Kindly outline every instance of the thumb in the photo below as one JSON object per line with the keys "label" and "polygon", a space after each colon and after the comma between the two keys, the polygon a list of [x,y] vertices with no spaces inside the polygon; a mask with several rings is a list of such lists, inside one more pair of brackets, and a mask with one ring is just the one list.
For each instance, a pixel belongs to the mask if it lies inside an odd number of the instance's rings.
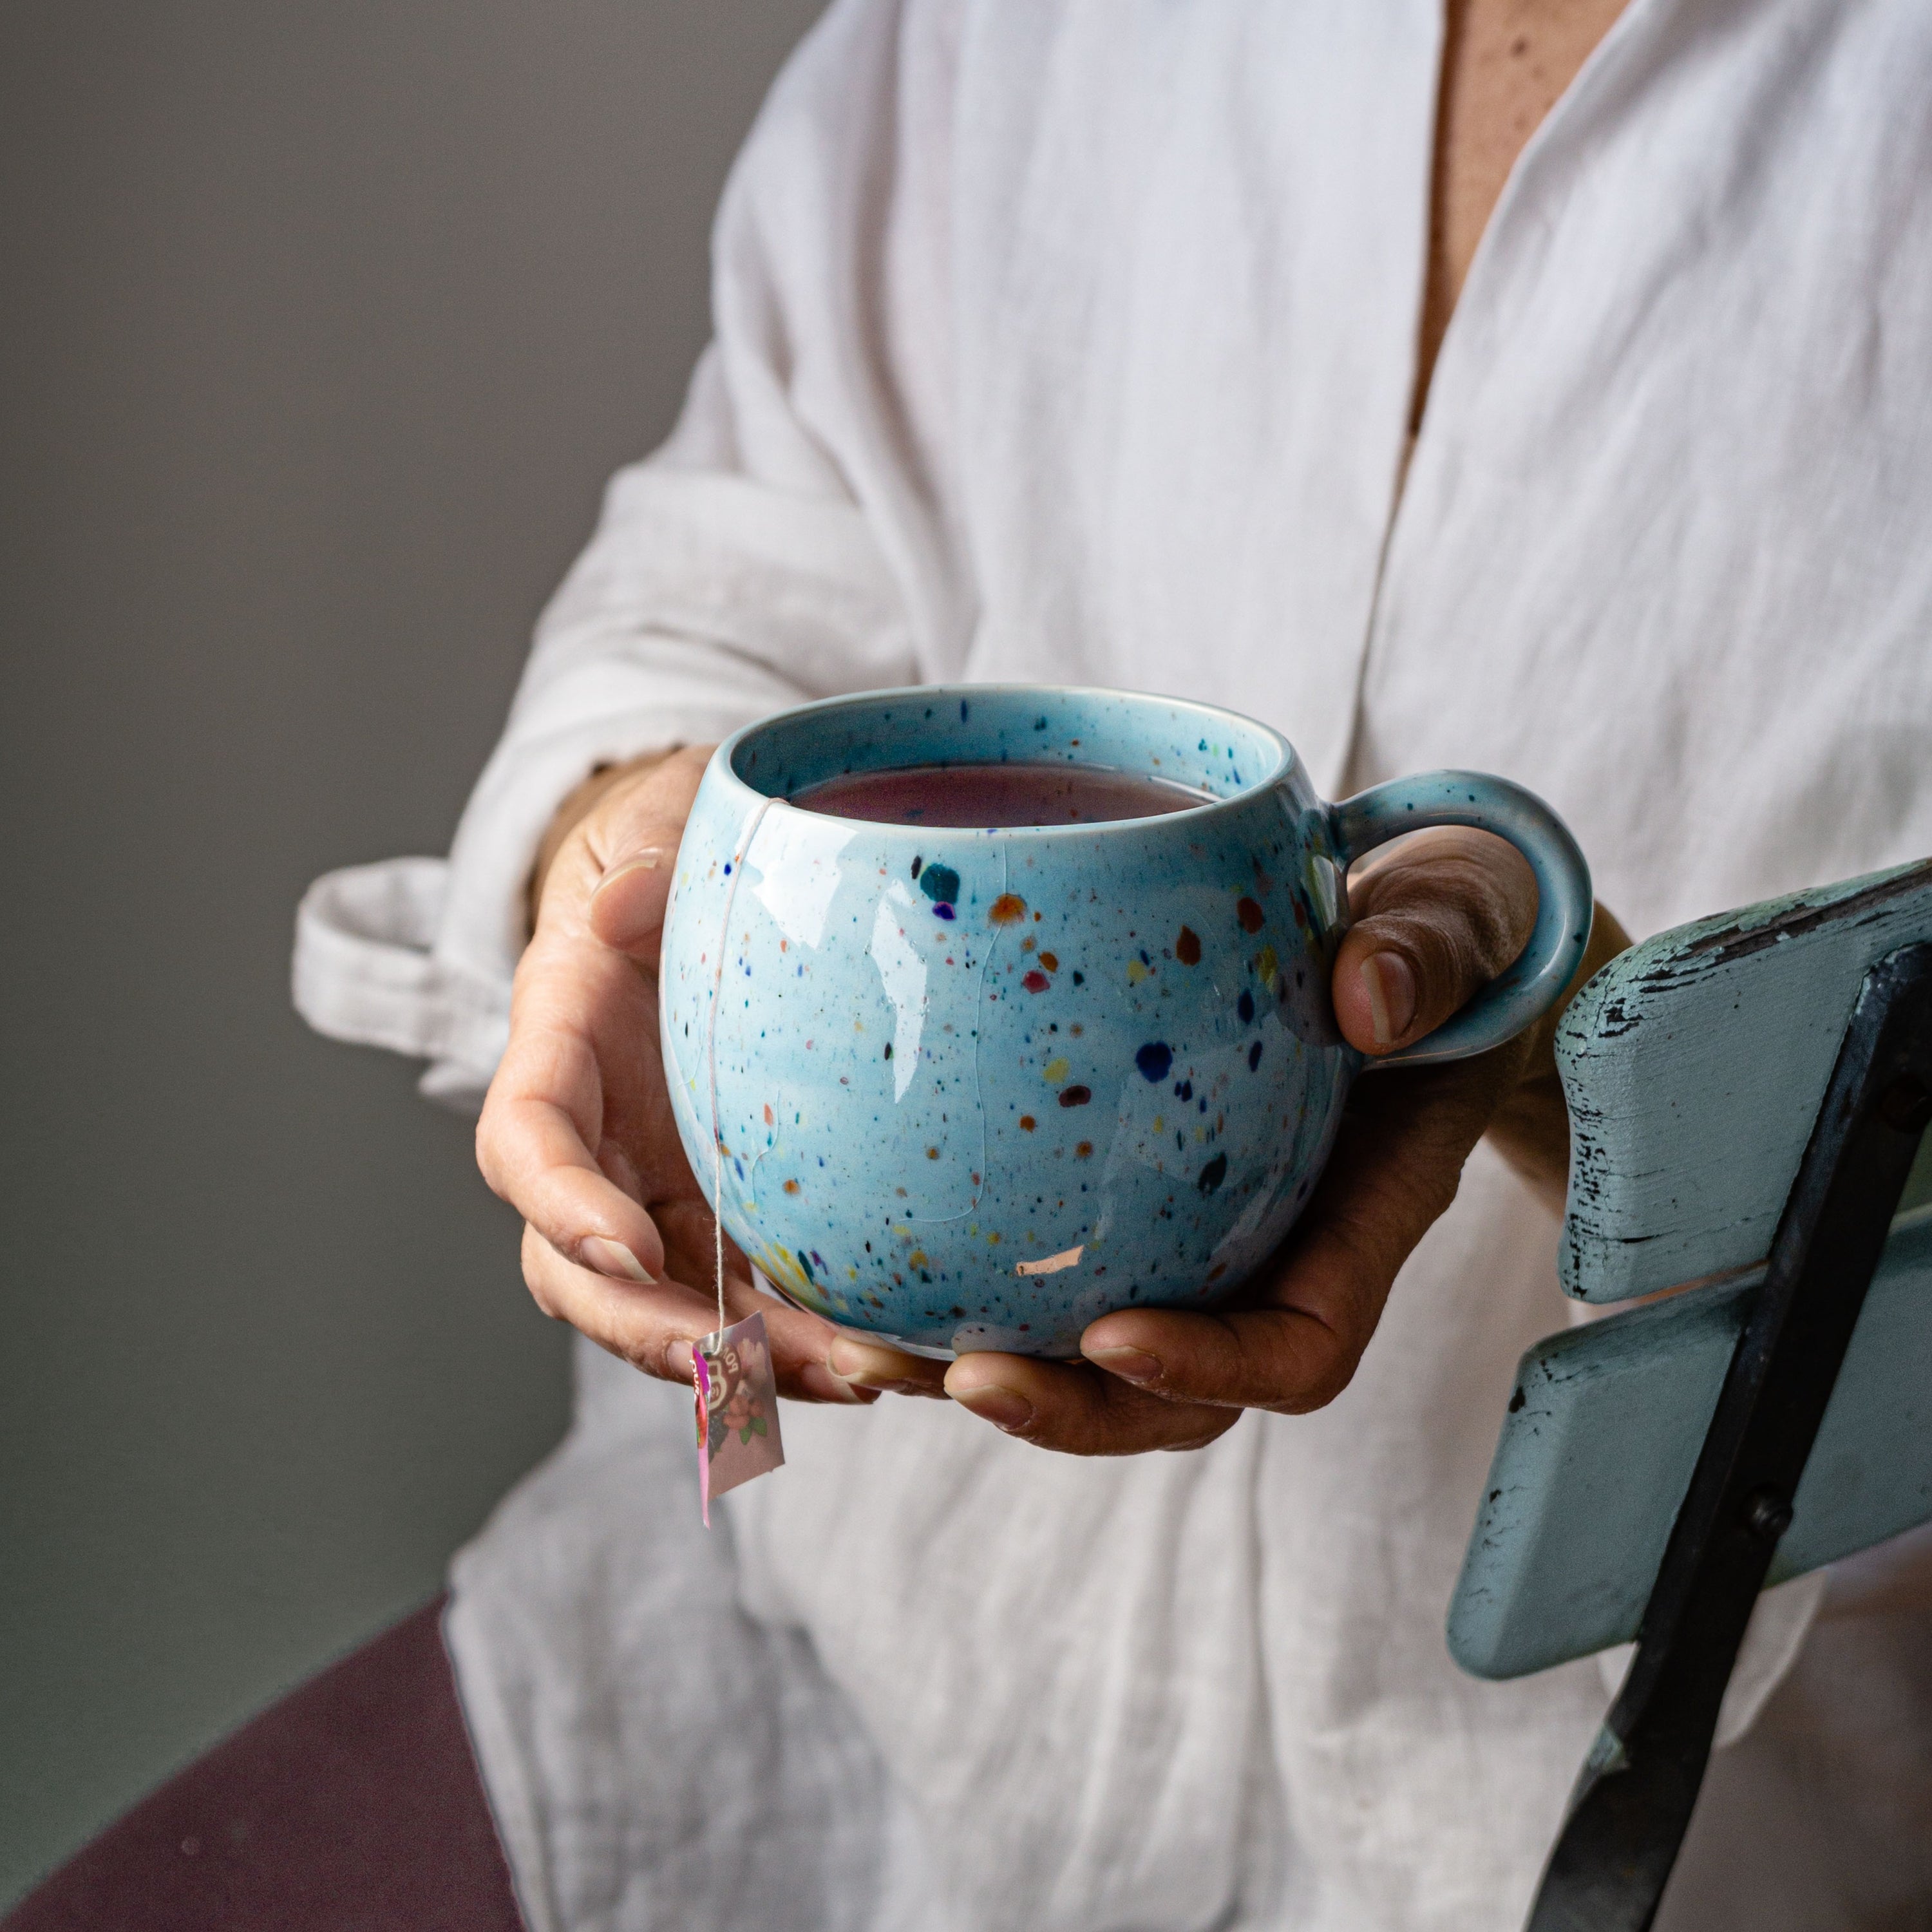
{"label": "thumb", "polygon": [[1408,1045],[1441,1024],[1511,964],[1528,940],[1538,907],[1534,877],[1523,856],[1504,840],[1472,829],[1442,828],[1407,838],[1390,856],[1349,883],[1352,926],[1339,950],[1331,980],[1331,995],[1339,1025],[1351,1045],[1373,1057]]}
{"label": "thumb", "polygon": [[680,843],[710,748],[686,748],[648,764],[608,794],[586,817],[584,826],[585,856],[592,868],[586,918],[593,936],[608,945],[653,964],[656,956]]}

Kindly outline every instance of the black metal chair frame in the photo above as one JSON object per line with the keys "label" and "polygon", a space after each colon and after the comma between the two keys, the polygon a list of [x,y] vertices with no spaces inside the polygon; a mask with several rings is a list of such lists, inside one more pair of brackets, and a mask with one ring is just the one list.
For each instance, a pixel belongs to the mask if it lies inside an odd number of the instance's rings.
{"label": "black metal chair frame", "polygon": [[1780,1220],[1765,1280],[1737,1346],[1642,1619],[1634,1661],[1579,1778],[1528,1923],[1528,1932],[1648,1932],[1696,1807],[1727,1682],[1798,1486],[1932,1110],[1932,942],[1894,951],[1867,973],[1799,1170]]}

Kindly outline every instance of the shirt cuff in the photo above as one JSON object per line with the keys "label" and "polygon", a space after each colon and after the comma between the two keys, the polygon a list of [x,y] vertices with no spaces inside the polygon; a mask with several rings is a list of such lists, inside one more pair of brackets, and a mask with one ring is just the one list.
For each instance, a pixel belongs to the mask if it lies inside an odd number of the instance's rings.
{"label": "shirt cuff", "polygon": [[766,695],[740,705],[638,706],[633,690],[630,708],[554,722],[551,729],[512,734],[493,759],[466,811],[449,860],[404,857],[331,872],[310,886],[298,909],[293,973],[294,1004],[303,1018],[326,1036],[430,1059],[420,1089],[426,1096],[462,1112],[477,1111],[508,1040],[511,980],[527,937],[526,886],[539,844],[560,802],[596,766],[726,736],[772,707]]}

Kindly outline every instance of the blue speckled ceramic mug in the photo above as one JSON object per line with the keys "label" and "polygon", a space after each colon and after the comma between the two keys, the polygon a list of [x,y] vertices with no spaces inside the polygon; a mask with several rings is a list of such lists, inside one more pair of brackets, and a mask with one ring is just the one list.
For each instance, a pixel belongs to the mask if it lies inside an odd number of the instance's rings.
{"label": "blue speckled ceramic mug", "polygon": [[[1126,1305],[1206,1306],[1232,1292],[1286,1235],[1326,1162],[1347,1091],[1364,1062],[1337,1033],[1328,990],[1352,861],[1390,838],[1432,824],[1475,825],[1511,840],[1534,868],[1541,903],[1534,934],[1513,968],[1432,1035],[1378,1065],[1455,1058],[1491,1048],[1544,1012],[1574,974],[1587,940],[1592,898],[1586,862],[1561,820],[1530,794],[1497,777],[1446,772],[1382,786],[1335,806],[1318,799],[1290,744],[1263,724],[1213,707],[1139,694],[1060,687],[926,687],[827,701],[766,719],[720,746],[704,776],[680,850],[662,957],[661,1021],[668,1082],[685,1149],[733,1239],[782,1292],[827,1318],[932,1356],[991,1348],[1067,1358],[1097,1316]],[[1097,824],[958,830],[828,817],[786,801],[845,773],[1005,760],[1078,762],[1190,787],[1203,802],[1167,814]]]}

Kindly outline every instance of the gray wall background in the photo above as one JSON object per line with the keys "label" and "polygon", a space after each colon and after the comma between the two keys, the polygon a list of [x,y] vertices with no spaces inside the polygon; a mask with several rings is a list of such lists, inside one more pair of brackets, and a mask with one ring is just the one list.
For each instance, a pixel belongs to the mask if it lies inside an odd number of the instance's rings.
{"label": "gray wall background", "polygon": [[334,0],[263,5],[257,0],[15,0],[0,10],[0,1904],[10,1899],[160,1778],[279,1691],[434,1591],[447,1556],[565,1424],[566,1348],[522,1292],[512,1221],[474,1176],[466,1125],[417,1101],[409,1066],[308,1036],[286,997],[292,908],[308,878],[336,863],[442,848],[501,717],[536,610],[587,530],[604,476],[664,432],[704,331],[706,228],[729,158],[814,0]]}

